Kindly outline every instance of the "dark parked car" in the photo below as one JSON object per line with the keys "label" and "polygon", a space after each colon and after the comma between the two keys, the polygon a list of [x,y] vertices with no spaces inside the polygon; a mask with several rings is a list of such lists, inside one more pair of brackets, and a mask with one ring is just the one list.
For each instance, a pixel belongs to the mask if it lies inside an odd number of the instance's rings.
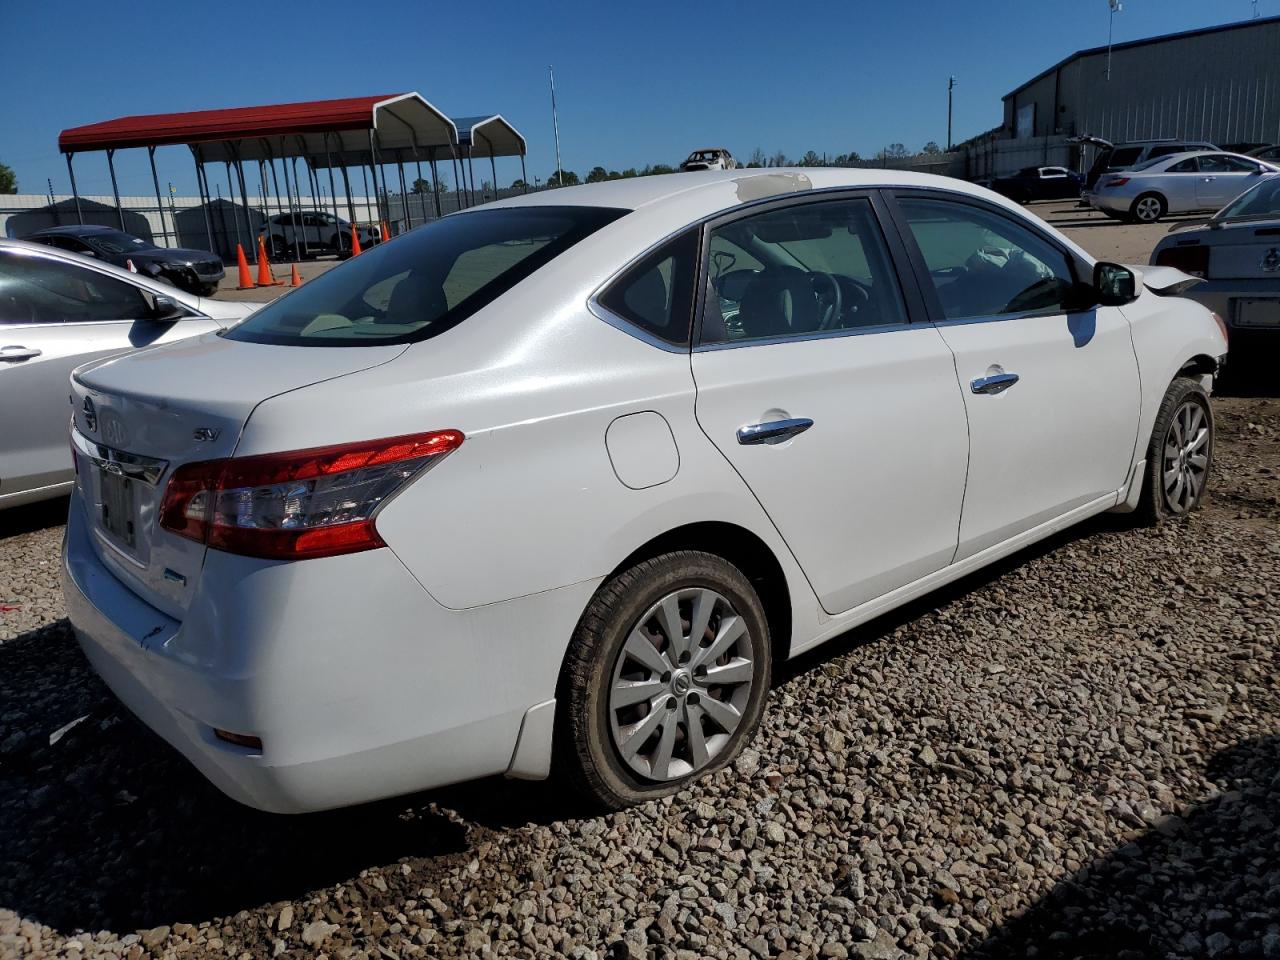
{"label": "dark parked car", "polygon": [[185,291],[206,297],[216,290],[225,273],[222,261],[217,255],[205,250],[159,247],[147,241],[110,227],[93,225],[56,226],[39,231],[23,239],[97,259],[126,269],[130,260],[136,273],[169,283]]}
{"label": "dark parked car", "polygon": [[1084,186],[1084,177],[1063,167],[1044,166],[1024,168],[1012,176],[997,178],[992,181],[991,188],[1012,200],[1023,203],[1039,200],[1074,198],[1080,195]]}

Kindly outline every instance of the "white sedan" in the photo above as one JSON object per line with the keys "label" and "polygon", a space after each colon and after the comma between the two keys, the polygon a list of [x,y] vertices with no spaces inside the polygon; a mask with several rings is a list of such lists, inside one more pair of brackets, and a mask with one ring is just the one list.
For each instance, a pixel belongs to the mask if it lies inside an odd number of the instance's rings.
{"label": "white sedan", "polygon": [[1202,151],[1161,156],[1132,169],[1103,175],[1087,198],[1091,205],[1111,217],[1143,223],[1153,223],[1170,214],[1217,210],[1258,182],[1259,178],[1280,172],[1280,166],[1243,155],[1216,151]]}
{"label": "white sedan", "polygon": [[1199,505],[1210,472],[1214,425],[1206,393],[1228,345],[1210,311],[1171,294],[1192,280],[1175,270],[1103,264],[1007,199],[954,180],[889,171],[809,169],[640,178],[532,194],[443,218],[338,267],[221,334],[84,367],[73,377],[78,482],[67,527],[63,575],[70,616],[89,660],[125,703],[231,797],[266,810],[300,813],[491,775],[541,779],[556,771],[605,807],[666,795],[730,762],[756,729],[777,663],[1101,510],[1136,511],[1148,521],[1180,516]]}

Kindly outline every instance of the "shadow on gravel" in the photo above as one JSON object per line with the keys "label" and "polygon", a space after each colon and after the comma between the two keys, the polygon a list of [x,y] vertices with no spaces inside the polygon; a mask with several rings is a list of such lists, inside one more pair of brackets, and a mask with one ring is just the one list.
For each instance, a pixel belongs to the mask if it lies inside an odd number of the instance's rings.
{"label": "shadow on gravel", "polygon": [[0,540],[41,529],[60,526],[66,522],[69,503],[68,497],[60,497],[55,499],[0,511]]}
{"label": "shadow on gravel", "polygon": [[[392,801],[349,810],[301,817],[282,817],[255,812],[226,799],[169,747],[136,722],[91,672],[64,620],[0,644],[0,906],[66,933],[79,929],[123,931],[179,922],[196,923],[274,901],[299,898],[312,890],[341,882],[350,883],[367,867],[461,855],[469,846],[464,827],[432,807]],[[404,882],[401,898],[412,897],[425,880],[391,871],[386,882]],[[51,745],[50,735],[83,715],[85,719]],[[388,896],[371,889],[366,896]]]}
{"label": "shadow on gravel", "polygon": [[1280,376],[1276,371],[1280,364],[1280,342],[1263,342],[1248,349],[1247,341],[1242,343],[1238,338],[1231,345],[1231,353],[1222,374],[1215,385],[1214,396],[1249,398],[1280,398]]}
{"label": "shadow on gravel", "polygon": [[1244,742],[1214,756],[1206,773],[1223,791],[1214,799],[1157,822],[1152,830],[1058,885],[1040,902],[964,954],[971,958],[1037,957],[1041,960],[1140,960],[1157,957],[1280,957],[1280,735]]}

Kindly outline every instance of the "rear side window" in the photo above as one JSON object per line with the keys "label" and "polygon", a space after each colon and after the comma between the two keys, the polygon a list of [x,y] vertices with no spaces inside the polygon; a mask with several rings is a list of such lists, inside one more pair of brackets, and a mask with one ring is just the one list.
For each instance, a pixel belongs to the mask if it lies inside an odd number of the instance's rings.
{"label": "rear side window", "polygon": [[626,212],[612,208],[541,206],[480,210],[448,216],[371,250],[262,309],[223,335],[229,339],[277,345],[316,346],[351,346],[414,342],[438,335],[466,319],[575,244]]}
{"label": "rear side window", "polygon": [[689,345],[696,268],[697,232],[691,230],[657,249],[629,270],[598,298],[601,305],[647,333],[673,345],[684,346]]}

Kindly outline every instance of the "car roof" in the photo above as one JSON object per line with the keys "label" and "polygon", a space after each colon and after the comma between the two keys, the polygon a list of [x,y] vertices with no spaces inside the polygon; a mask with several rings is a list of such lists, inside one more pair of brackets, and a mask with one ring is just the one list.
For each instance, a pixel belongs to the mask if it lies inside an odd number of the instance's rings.
{"label": "car roof", "polygon": [[953,178],[888,169],[818,167],[810,168],[770,168],[705,171],[636,177],[539,191],[495,201],[474,210],[524,206],[587,206],[629,210],[668,209],[676,220],[691,222],[750,201],[814,190],[874,188],[890,186],[931,188],[965,192],[991,199],[996,196],[983,188]]}
{"label": "car roof", "polygon": [[1176,160],[1180,161],[1189,158],[1203,156],[1215,156],[1224,155],[1255,162],[1268,162],[1230,151],[1213,149],[1215,150],[1195,150],[1165,155],[1154,160],[1161,162]]}
{"label": "car roof", "polygon": [[61,235],[84,236],[123,232],[117,228],[102,225],[86,224],[78,224],[49,227],[33,232],[30,236],[40,236]]}

